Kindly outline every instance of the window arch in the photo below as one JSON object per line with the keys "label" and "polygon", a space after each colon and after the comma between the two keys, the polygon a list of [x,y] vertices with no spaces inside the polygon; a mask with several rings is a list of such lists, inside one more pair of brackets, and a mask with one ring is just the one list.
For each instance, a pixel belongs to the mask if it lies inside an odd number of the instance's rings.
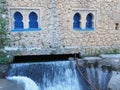
{"label": "window arch", "polygon": [[74,29],[81,29],[81,25],[80,27],[81,21],[80,23],[81,15],[78,13],[76,13],[73,18],[74,19],[73,26]]}
{"label": "window arch", "polygon": [[22,29],[23,27],[23,21],[22,23],[23,18],[22,14],[19,12],[15,12],[14,17],[14,21],[15,19],[14,24],[14,29]]}
{"label": "window arch", "polygon": [[86,18],[86,22],[87,20],[86,24],[86,28],[93,29],[93,14],[91,13],[89,13]]}
{"label": "window arch", "polygon": [[37,20],[38,18],[37,14],[35,12],[31,12],[29,15],[29,28],[38,28],[38,24]]}

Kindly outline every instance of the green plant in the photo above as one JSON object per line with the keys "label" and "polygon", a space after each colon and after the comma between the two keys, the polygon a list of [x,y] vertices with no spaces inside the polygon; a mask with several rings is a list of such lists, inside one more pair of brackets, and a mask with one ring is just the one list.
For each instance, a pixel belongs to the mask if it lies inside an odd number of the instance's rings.
{"label": "green plant", "polygon": [[9,38],[8,40],[7,35],[6,21],[5,15],[6,13],[6,8],[5,10],[4,5],[3,4],[5,3],[1,0],[0,1],[0,7],[2,4],[3,6],[1,7],[0,8],[0,63],[9,63],[10,61],[9,57],[7,56],[9,56],[5,50],[4,49],[5,46],[8,45]]}
{"label": "green plant", "polygon": [[110,49],[105,52],[105,54],[119,54],[119,50],[117,49],[113,49],[115,48],[111,49]]}
{"label": "green plant", "polygon": [[91,51],[86,54],[85,54],[81,57],[87,57],[94,56],[92,57],[100,56],[100,54],[120,54],[120,50],[115,48],[111,48],[109,49],[99,50]]}
{"label": "green plant", "polygon": [[0,51],[0,63],[3,64],[11,62],[9,58],[9,55],[6,55],[8,54],[2,51]]}
{"label": "green plant", "polygon": [[5,27],[5,18],[4,20],[1,16],[0,19],[0,48],[3,48],[4,47],[6,43],[5,44],[6,40],[6,35],[7,35]]}

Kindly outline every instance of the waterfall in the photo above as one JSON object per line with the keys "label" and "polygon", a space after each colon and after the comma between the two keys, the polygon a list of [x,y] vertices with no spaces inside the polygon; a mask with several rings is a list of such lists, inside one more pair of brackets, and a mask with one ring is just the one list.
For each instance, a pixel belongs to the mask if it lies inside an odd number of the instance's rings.
{"label": "waterfall", "polygon": [[[18,82],[24,83],[24,86],[25,90],[38,90],[37,87],[39,87],[39,90],[85,90],[84,87],[86,87],[87,87],[87,85],[85,86],[84,84],[84,80],[81,79],[83,78],[78,79],[78,75],[76,70],[74,61],[57,61],[53,62],[47,62],[31,63],[25,63],[15,64],[11,64],[11,68],[8,73],[8,79],[15,80]],[[28,89],[32,87],[35,89]],[[83,88],[83,84],[84,86]],[[90,90],[89,88],[88,90]]]}
{"label": "waterfall", "polygon": [[89,84],[92,85],[91,90],[95,90],[93,89],[98,90],[107,90],[107,87],[110,79],[112,75],[111,71],[110,73],[106,68],[106,70],[102,70],[99,66],[97,67],[93,67],[92,63],[90,67],[86,67],[85,70],[85,72],[86,74],[83,73],[86,78],[87,79]]}
{"label": "waterfall", "polygon": [[12,77],[7,77],[8,80],[12,80],[16,82],[17,84],[17,86],[20,86],[16,89],[19,90],[39,90],[39,89],[35,82],[29,78],[21,76],[14,76]]}

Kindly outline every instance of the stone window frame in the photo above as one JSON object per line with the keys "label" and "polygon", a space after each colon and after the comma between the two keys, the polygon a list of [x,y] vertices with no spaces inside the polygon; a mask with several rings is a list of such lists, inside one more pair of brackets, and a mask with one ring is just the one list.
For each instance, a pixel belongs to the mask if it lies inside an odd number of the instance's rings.
{"label": "stone window frame", "polygon": [[[71,18],[72,16],[71,23],[71,29],[74,30],[86,31],[89,30],[87,31],[92,30],[96,30],[97,16],[97,11],[99,10],[95,9],[86,9],[80,8],[82,9],[78,8],[73,8],[72,11]],[[73,26],[73,22],[74,22],[73,18],[76,13],[79,13],[81,16],[81,28],[79,29],[74,29]],[[92,21],[93,21],[93,29],[86,28],[86,22],[87,22],[86,18],[89,13],[92,13],[94,17]]]}
{"label": "stone window frame", "polygon": [[[40,24],[41,20],[41,12],[40,14],[41,11],[39,7],[10,7],[8,8],[9,12],[9,30],[13,32],[16,31],[14,32],[18,31],[16,32],[30,31],[37,31],[41,30],[41,26],[40,28],[41,22]],[[23,15],[23,19],[24,27],[23,29],[17,29],[19,30],[15,29],[14,28],[14,16],[15,12],[19,12]],[[34,28],[33,30],[33,28],[29,28],[29,15],[31,12],[35,12],[36,13],[38,17],[37,21],[38,23],[38,28]]]}

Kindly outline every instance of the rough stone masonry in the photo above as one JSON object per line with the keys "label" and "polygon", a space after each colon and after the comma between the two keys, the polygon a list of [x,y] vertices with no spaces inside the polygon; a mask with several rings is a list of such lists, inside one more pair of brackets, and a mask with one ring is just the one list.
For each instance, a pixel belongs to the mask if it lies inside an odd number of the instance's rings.
{"label": "rough stone masonry", "polygon": [[[20,51],[20,52],[16,54],[23,55],[52,54],[75,53],[80,52],[83,54],[92,54],[99,53],[99,51],[104,52],[108,50],[116,50],[120,51],[120,30],[119,26],[120,22],[120,1],[118,0],[5,0],[7,1],[8,13],[8,17],[9,23],[8,27],[9,29],[8,33],[11,40],[11,47],[6,47],[7,50],[12,51]],[[81,20],[80,20],[82,29],[83,28],[85,28],[86,22],[86,15],[89,13],[93,13],[93,24],[94,30],[85,30],[87,29],[79,30],[74,30],[73,26],[74,20],[73,18],[75,13],[79,12],[81,16]],[[24,29],[21,31],[14,31],[14,13],[16,12],[21,12],[23,18],[22,22],[24,23],[24,28],[28,28],[28,30]],[[29,19],[29,13],[32,12],[36,12],[38,17],[37,21],[39,25],[38,25],[41,30],[29,30],[28,25]]]}

